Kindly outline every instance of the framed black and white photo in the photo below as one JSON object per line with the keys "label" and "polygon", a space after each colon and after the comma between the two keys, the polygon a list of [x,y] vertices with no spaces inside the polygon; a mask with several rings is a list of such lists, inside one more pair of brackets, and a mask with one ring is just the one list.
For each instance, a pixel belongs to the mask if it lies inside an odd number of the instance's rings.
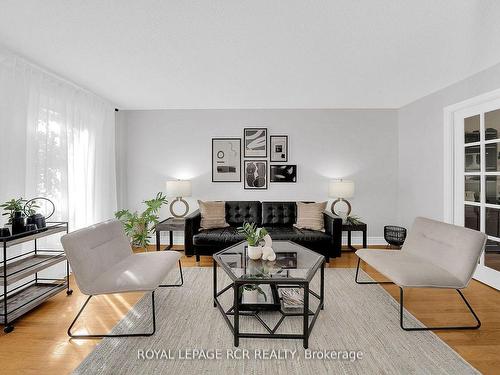
{"label": "framed black and white photo", "polygon": [[270,165],[270,182],[283,183],[293,183],[297,182],[297,165]]}
{"label": "framed black and white photo", "polygon": [[267,179],[267,161],[263,160],[244,160],[244,189],[258,189],[262,190],[267,189],[268,182]]}
{"label": "framed black and white photo", "polygon": [[267,156],[267,128],[244,128],[244,157],[259,158],[259,157],[266,158]]}
{"label": "framed black and white photo", "polygon": [[241,182],[241,138],[212,138],[212,182]]}
{"label": "framed black and white photo", "polygon": [[284,135],[270,135],[270,162],[288,162],[288,136]]}

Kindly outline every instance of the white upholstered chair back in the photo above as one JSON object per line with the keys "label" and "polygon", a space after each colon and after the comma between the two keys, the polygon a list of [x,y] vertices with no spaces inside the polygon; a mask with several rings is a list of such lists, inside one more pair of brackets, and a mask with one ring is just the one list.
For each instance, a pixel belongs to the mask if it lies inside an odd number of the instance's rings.
{"label": "white upholstered chair back", "polygon": [[463,282],[463,286],[466,287],[470,281],[476,268],[481,255],[484,249],[487,238],[485,234],[477,231],[421,217],[417,217],[415,220],[401,251],[407,252],[419,257],[423,258],[451,273]]}
{"label": "white upholstered chair back", "polygon": [[64,235],[61,239],[63,247],[70,264],[79,288],[84,294],[90,294],[88,288],[92,284],[95,279],[103,274],[113,266],[133,253],[128,239],[124,232],[122,225],[118,220],[110,220]]}

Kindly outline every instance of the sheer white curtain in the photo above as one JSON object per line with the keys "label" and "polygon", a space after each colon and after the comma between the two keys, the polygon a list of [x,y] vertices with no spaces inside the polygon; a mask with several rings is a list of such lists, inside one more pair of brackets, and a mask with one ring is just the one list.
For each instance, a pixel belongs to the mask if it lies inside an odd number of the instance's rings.
{"label": "sheer white curtain", "polygon": [[[5,188],[0,183],[0,197],[2,201],[21,195],[28,197],[43,196],[52,199],[57,207],[55,220],[69,220],[71,229],[80,228],[111,217],[116,209],[115,140],[114,106],[95,95],[53,76],[20,58],[6,51],[0,51],[0,109],[9,106],[4,118],[0,117],[1,144],[7,143],[10,151],[2,151],[1,157],[20,157],[15,161],[16,167],[8,167],[11,173],[20,168],[25,172],[23,177],[16,171],[16,177],[19,181]],[[15,126],[25,128],[14,132],[9,128],[14,118]],[[12,90],[16,93],[15,97],[8,95]],[[2,180],[9,177],[2,173]]]}
{"label": "sheer white curtain", "polygon": [[[26,157],[25,153],[26,145],[26,120],[28,100],[28,83],[26,82],[25,75],[22,70],[18,68],[17,61],[8,54],[0,50],[0,200],[2,203],[13,197],[24,194],[25,184],[25,171]],[[0,224],[5,223],[5,217],[0,216]]]}

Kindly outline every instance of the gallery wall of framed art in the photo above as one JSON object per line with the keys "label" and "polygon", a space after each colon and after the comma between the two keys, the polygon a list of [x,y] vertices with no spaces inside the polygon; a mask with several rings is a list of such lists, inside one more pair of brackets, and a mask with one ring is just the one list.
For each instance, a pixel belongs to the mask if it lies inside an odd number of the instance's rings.
{"label": "gallery wall of framed art", "polygon": [[288,135],[268,135],[268,128],[254,128],[243,128],[243,138],[229,137],[212,138],[212,182],[242,182],[245,190],[267,190],[270,183],[297,183],[297,164],[286,164],[289,159],[289,148]]}

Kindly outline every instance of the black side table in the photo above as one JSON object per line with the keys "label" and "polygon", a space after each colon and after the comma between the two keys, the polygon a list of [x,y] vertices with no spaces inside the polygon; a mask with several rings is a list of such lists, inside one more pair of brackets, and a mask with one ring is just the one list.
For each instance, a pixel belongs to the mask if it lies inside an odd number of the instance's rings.
{"label": "black side table", "polygon": [[180,231],[184,232],[185,226],[185,218],[178,218],[170,217],[158,223],[155,228],[156,236],[156,251],[160,251],[160,235],[162,231],[169,231],[169,245],[163,250],[168,250],[172,248],[173,244],[173,231]]}
{"label": "black side table", "polygon": [[357,249],[351,245],[351,232],[355,232],[358,231],[362,232],[363,236],[363,248],[367,248],[367,224],[360,222],[362,223],[356,224],[350,224],[346,223],[342,224],[342,231],[347,231],[348,235],[348,246],[350,250],[356,251]]}

